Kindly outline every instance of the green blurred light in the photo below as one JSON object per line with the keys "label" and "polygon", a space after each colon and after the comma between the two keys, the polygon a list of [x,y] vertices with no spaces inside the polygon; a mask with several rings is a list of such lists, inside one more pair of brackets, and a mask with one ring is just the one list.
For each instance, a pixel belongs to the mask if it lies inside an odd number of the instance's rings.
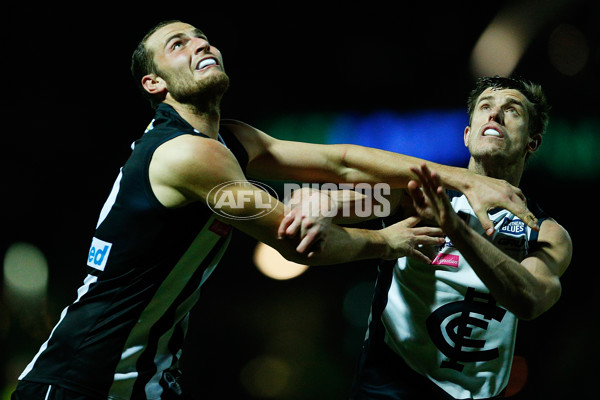
{"label": "green blurred light", "polygon": [[541,173],[550,174],[557,178],[563,179],[586,180],[600,177],[600,118],[582,118],[577,120],[564,118],[555,118],[551,122],[545,135],[540,149],[531,160],[530,169]]}
{"label": "green blurred light", "polygon": [[[260,124],[267,133],[281,139],[317,143],[353,143],[392,151],[396,151],[445,164],[463,166],[469,158],[462,144],[462,124],[463,112],[459,110],[453,111],[426,110],[413,113],[393,113],[388,111],[361,115],[353,115],[342,113],[301,113],[271,117]],[[553,116],[540,149],[530,161],[528,168],[532,171],[560,179],[590,180],[600,176],[600,121],[599,117]]]}

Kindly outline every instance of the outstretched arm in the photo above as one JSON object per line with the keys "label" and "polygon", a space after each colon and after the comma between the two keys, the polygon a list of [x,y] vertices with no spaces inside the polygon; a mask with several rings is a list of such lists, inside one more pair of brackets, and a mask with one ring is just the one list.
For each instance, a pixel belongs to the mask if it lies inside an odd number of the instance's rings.
{"label": "outstretched arm", "polygon": [[505,181],[474,174],[466,169],[443,165],[388,151],[349,144],[324,145],[290,141],[276,139],[244,123],[229,120],[221,122],[223,126],[227,126],[244,145],[248,151],[250,160],[247,171],[249,175],[260,179],[293,180],[304,182],[357,183],[387,183],[393,188],[405,188],[410,180],[416,179],[416,175],[410,170],[411,166],[423,163],[436,170],[443,184],[466,195],[482,225],[489,235],[493,233],[493,225],[486,212],[494,207],[502,207],[514,213],[534,229],[539,229],[535,216],[527,209],[525,197],[520,189]]}
{"label": "outstretched arm", "polygon": [[[285,214],[284,205],[259,188],[246,180],[236,159],[228,149],[216,140],[189,135],[182,135],[163,144],[155,151],[149,169],[151,186],[158,200],[167,207],[181,207],[194,202],[201,201],[215,210],[219,210],[220,219],[260,241],[276,249],[286,258],[295,262],[314,265],[343,263],[363,259],[392,259],[409,254],[420,244],[440,244],[441,229],[432,228],[422,232],[413,230],[411,223],[397,224],[381,230],[371,230],[347,228],[331,225],[327,231],[327,236],[331,239],[324,242],[322,250],[309,256],[296,250],[301,238],[290,240],[278,240],[278,227]],[[215,189],[225,183],[236,181],[236,185],[228,185],[227,193],[221,192],[219,196],[213,196]],[[270,206],[270,211],[255,219],[265,204]],[[231,201],[221,201],[225,199],[245,199],[241,202]]]}
{"label": "outstretched arm", "polygon": [[423,218],[434,219],[469,263],[497,301],[520,318],[528,320],[535,318],[547,310],[559,299],[561,291],[560,277],[569,265],[572,251],[571,241],[567,232],[555,220],[547,220],[542,224],[539,234],[537,247],[531,250],[527,257],[520,262],[507,255],[470,227],[453,211],[438,174],[423,166],[413,171],[419,176],[420,185],[415,181],[409,182],[409,191],[413,199],[416,210]]}

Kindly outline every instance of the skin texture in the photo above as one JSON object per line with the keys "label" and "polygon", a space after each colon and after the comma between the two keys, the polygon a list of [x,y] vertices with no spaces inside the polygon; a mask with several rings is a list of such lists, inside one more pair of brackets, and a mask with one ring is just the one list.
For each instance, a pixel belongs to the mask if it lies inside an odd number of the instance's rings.
{"label": "skin texture", "polygon": [[[528,320],[536,318],[554,305],[561,295],[560,278],[569,265],[572,255],[572,243],[568,232],[553,219],[546,219],[539,230],[538,241],[523,260],[514,260],[497,248],[491,242],[467,225],[452,208],[439,172],[432,170],[425,162],[410,168],[416,178],[408,182],[407,187],[412,204],[407,204],[403,198],[404,192],[399,190],[391,194],[389,201],[396,207],[402,207],[409,213],[415,213],[422,220],[441,228],[475,271],[497,301],[521,319]],[[540,148],[542,134],[529,132],[529,112],[531,108],[525,96],[517,90],[488,88],[482,92],[477,101],[470,125],[464,129],[464,142],[470,153],[469,170],[478,175],[504,179],[514,185],[518,185],[524,169],[526,159]],[[334,219],[320,212],[310,203],[315,201],[309,194],[304,194],[303,198],[282,223],[279,233],[292,237],[298,234],[312,239],[304,245],[309,248],[322,239],[319,231]],[[338,202],[362,200],[339,195]]]}
{"label": "skin texture", "polygon": [[[180,207],[199,201],[211,206],[215,205],[208,195],[212,188],[229,181],[245,182],[234,189],[236,197],[241,191],[248,191],[259,197],[266,195],[262,190],[249,183],[232,153],[216,139],[221,126],[227,125],[248,151],[249,161],[246,171],[248,176],[260,179],[285,179],[302,181],[388,183],[393,187],[405,187],[415,176],[409,167],[422,160],[389,152],[350,145],[320,145],[278,140],[255,128],[238,121],[220,121],[220,102],[229,84],[220,50],[210,44],[206,36],[193,26],[182,22],[177,22],[161,27],[148,38],[146,46],[152,53],[157,72],[145,75],[140,82],[147,92],[173,107],[189,124],[209,137],[183,135],[165,143],[156,150],[150,164],[150,182],[155,195],[165,207]],[[232,217],[226,222],[275,248],[292,261],[314,264],[331,264],[366,258],[395,258],[408,254],[414,254],[418,245],[440,240],[438,231],[425,231],[416,227],[413,220],[403,222],[378,231],[370,231],[340,227],[336,225],[323,225],[329,239],[319,245],[320,252],[309,251],[305,237],[287,237],[291,240],[279,240],[279,226],[287,211],[283,205],[275,201],[274,211],[259,219],[243,219],[257,212],[251,203],[244,207],[226,210]],[[428,163],[438,170],[445,184],[463,191],[470,196],[485,225],[491,226],[485,211],[496,206],[504,206],[523,216],[532,215],[527,208],[520,190],[507,182],[478,175],[467,170]],[[528,223],[537,226],[533,217]]]}

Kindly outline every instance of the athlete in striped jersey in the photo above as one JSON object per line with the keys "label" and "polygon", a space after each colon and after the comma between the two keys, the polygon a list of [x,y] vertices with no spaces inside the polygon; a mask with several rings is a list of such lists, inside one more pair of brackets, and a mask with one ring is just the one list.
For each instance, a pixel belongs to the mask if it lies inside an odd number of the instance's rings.
{"label": "athlete in striped jersey", "polygon": [[[540,231],[533,230],[519,217],[501,207],[488,212],[495,229],[486,230],[465,195],[454,191],[445,191],[439,175],[424,165],[412,170],[419,178],[408,183],[408,190],[397,191],[388,199],[393,206],[392,217],[383,220],[390,223],[416,214],[430,225],[441,227],[446,235],[445,243],[438,246],[419,246],[421,257],[405,257],[381,264],[374,295],[368,329],[351,396],[352,400],[481,399],[501,398],[507,386],[512,363],[518,320],[535,318],[550,308],[558,300],[561,291],[560,278],[570,263],[572,246],[568,232],[533,203],[529,203],[541,225]],[[526,161],[539,148],[548,120],[548,107],[541,87],[526,81],[500,77],[480,78],[468,101],[470,122],[464,133],[464,141],[471,154],[469,169],[479,174],[505,179],[515,185],[519,185]],[[299,196],[293,200],[304,207],[296,207],[282,222],[281,230],[296,234],[295,221],[301,218],[318,219],[303,210],[316,210],[306,205],[312,201],[311,196]],[[335,195],[341,210],[345,199],[361,202],[361,196]],[[430,261],[425,263],[422,256],[427,256]]]}
{"label": "athlete in striped jersey", "polygon": [[[414,171],[419,175],[418,182],[410,181],[408,189],[418,215],[444,230],[446,237],[445,245],[422,250],[434,261],[429,265],[409,257],[382,264],[373,301],[371,317],[353,393],[352,400],[377,399],[487,399],[503,397],[508,384],[513,358],[518,319],[531,320],[548,310],[559,298],[561,291],[560,277],[571,263],[572,245],[567,231],[531,201],[530,206],[541,224],[539,232],[533,231],[518,217],[504,209],[492,209],[489,214],[496,227],[492,235],[486,235],[464,194],[446,193],[438,175],[424,166]],[[465,129],[464,140],[471,154],[469,169],[481,174],[505,179],[515,185],[519,185],[526,160],[539,148],[548,119],[546,99],[539,86],[522,80],[494,77],[479,80],[469,99],[470,126]]]}
{"label": "athlete in striped jersey", "polygon": [[[184,392],[180,386],[178,365],[190,310],[198,299],[200,288],[219,262],[226,248],[233,226],[274,247],[291,260],[311,264],[329,264],[364,258],[396,258],[414,250],[417,244],[439,243],[438,229],[416,230],[403,222],[377,232],[328,226],[327,234],[332,240],[309,258],[310,248],[303,239],[278,240],[278,227],[284,215],[284,206],[246,179],[246,175],[256,178],[335,182],[388,182],[395,187],[405,187],[414,174],[407,168],[416,160],[398,154],[347,145],[326,146],[277,140],[243,123],[220,120],[220,101],[229,84],[219,50],[209,44],[205,35],[193,26],[179,21],[169,21],[158,25],[145,36],[132,57],[132,71],[156,111],[155,118],[141,138],[134,143],[131,155],[122,168],[101,211],[86,261],[88,274],[73,303],[65,308],[49,337],[22,373],[12,399],[157,399],[182,398]],[[496,205],[506,207],[524,217],[531,215],[517,188],[503,181],[480,177],[466,170],[432,164],[442,172],[445,184],[471,194],[480,211]],[[238,182],[229,188],[232,198],[254,198],[255,202],[244,202],[242,207],[209,196],[212,190],[230,182]],[[271,204],[271,212],[258,218],[259,205]],[[406,241],[407,232],[416,235],[416,241]]]}

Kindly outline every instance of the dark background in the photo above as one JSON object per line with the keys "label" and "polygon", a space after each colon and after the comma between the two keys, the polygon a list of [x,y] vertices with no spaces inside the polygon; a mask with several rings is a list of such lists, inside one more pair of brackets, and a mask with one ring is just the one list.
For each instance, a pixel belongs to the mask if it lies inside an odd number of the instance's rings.
{"label": "dark background", "polygon": [[[63,307],[71,303],[84,275],[83,263],[100,209],[133,142],[152,118],[153,112],[138,93],[129,73],[130,54],[145,32],[159,21],[177,17],[204,30],[212,44],[221,49],[232,84],[222,104],[222,116],[240,119],[256,126],[267,117],[294,112],[367,112],[379,109],[403,110],[462,108],[474,78],[468,61],[475,42],[494,17],[507,7],[522,7],[525,20],[541,24],[514,72],[543,84],[553,109],[553,115],[570,122],[597,117],[600,61],[600,5],[592,0],[567,2],[497,2],[389,7],[361,4],[323,13],[321,7],[297,4],[245,13],[206,13],[198,4],[173,4],[113,7],[92,4],[67,7],[11,5],[2,16],[2,106],[0,244],[0,256],[12,242],[24,241],[36,244],[47,255],[50,271],[48,296],[41,304],[12,303],[4,296],[0,319],[0,385],[8,388],[45,339]],[[183,363],[193,391],[212,398],[341,399],[347,395],[362,339],[376,270],[374,263],[357,263],[342,267],[312,268],[296,279],[279,282],[263,276],[250,262],[256,241],[237,233],[226,258],[207,283],[201,303],[196,307]],[[583,251],[594,249],[595,199],[593,195],[599,174],[580,171],[567,165],[559,178],[539,168],[529,169],[522,182],[524,192],[535,199],[572,234],[574,245],[574,259],[563,279],[563,297],[555,307],[534,321],[521,323],[516,352],[528,361],[528,380],[518,398],[574,399],[594,389],[598,357],[599,296],[596,287],[599,266],[593,254],[586,259]],[[564,75],[552,67],[548,54],[548,39],[560,23],[577,27],[589,43],[590,55],[584,68],[573,76]],[[270,386],[285,383],[278,395],[261,394],[244,385],[258,371],[272,371]],[[526,6],[560,4],[559,10],[546,16]],[[351,307],[362,323],[350,322],[343,307]],[[600,134],[599,125],[591,125],[595,135]],[[281,368],[271,360],[285,360]],[[589,148],[593,158],[598,148]]]}

